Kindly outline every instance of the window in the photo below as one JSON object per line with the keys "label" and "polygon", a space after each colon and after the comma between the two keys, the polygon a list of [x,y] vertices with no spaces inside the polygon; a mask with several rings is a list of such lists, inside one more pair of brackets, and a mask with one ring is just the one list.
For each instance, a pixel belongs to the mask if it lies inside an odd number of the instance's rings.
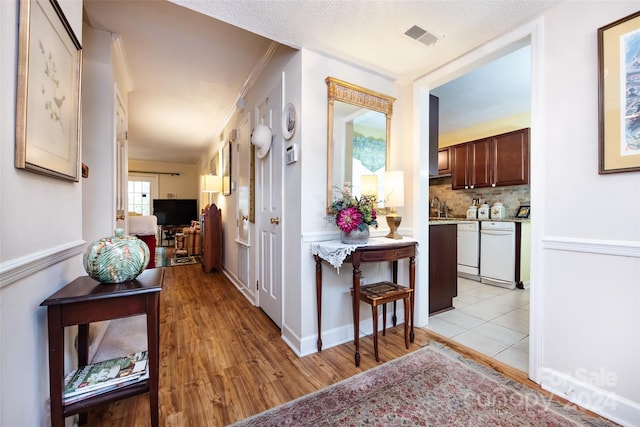
{"label": "window", "polygon": [[141,215],[151,215],[151,182],[147,181],[136,181],[128,180],[128,212],[135,212]]}

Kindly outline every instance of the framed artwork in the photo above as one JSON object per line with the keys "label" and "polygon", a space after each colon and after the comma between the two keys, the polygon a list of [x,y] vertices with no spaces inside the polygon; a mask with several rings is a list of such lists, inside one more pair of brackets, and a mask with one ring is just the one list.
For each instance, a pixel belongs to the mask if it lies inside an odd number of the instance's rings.
{"label": "framed artwork", "polygon": [[213,157],[210,163],[210,173],[213,175],[218,175],[219,163],[219,154],[217,151],[216,153]]}
{"label": "framed artwork", "polygon": [[640,11],[598,29],[599,89],[599,174],[640,171],[640,79],[636,76],[640,75]]}
{"label": "framed artwork", "polygon": [[525,205],[521,205],[523,206],[520,206],[518,211],[516,215],[516,218],[529,218],[530,214],[530,206]]}
{"label": "framed artwork", "polygon": [[82,55],[81,46],[56,0],[20,0],[18,76],[16,108],[16,136],[15,167],[58,178],[78,182],[80,175],[80,95]]}
{"label": "framed artwork", "polygon": [[221,166],[222,180],[222,193],[226,196],[231,194],[231,146],[232,142],[228,142],[223,146],[222,151],[222,162]]}

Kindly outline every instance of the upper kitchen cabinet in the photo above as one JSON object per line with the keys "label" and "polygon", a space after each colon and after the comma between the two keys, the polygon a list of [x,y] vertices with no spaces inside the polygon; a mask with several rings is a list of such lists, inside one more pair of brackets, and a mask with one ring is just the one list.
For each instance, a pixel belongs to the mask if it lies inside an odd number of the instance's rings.
{"label": "upper kitchen cabinet", "polygon": [[452,169],[452,160],[451,151],[449,147],[445,147],[447,148],[442,148],[438,150],[438,177],[445,176],[450,176]]}
{"label": "upper kitchen cabinet", "polygon": [[528,184],[529,180],[529,127],[479,140],[456,145],[451,147],[452,163],[452,190]]}
{"label": "upper kitchen cabinet", "polygon": [[452,189],[471,189],[491,186],[491,139],[483,139],[458,145],[451,147],[452,161]]}
{"label": "upper kitchen cabinet", "polygon": [[529,127],[515,131],[499,135],[492,138],[492,187],[503,186],[529,184]]}

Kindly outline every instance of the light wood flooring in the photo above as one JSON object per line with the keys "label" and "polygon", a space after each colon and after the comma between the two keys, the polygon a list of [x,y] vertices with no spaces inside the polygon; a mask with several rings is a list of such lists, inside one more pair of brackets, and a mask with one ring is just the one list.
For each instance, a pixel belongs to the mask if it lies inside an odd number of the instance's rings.
{"label": "light wood flooring", "polygon": [[[317,390],[378,365],[373,356],[373,344],[371,336],[361,339],[361,365],[357,369],[354,364],[353,343],[347,343],[299,359],[280,337],[280,330],[259,308],[252,306],[222,273],[204,274],[200,264],[165,268],[164,286],[161,296],[160,371],[160,422],[162,426],[220,426],[227,425]],[[458,345],[432,332],[417,328],[414,342],[407,351],[404,345],[403,326],[388,329],[385,338],[380,335],[379,348],[381,363],[388,361],[418,349],[432,339],[440,340],[480,362],[486,363],[509,376],[538,389],[522,372]],[[117,402],[89,413],[88,427],[125,427],[150,425],[147,394]]]}

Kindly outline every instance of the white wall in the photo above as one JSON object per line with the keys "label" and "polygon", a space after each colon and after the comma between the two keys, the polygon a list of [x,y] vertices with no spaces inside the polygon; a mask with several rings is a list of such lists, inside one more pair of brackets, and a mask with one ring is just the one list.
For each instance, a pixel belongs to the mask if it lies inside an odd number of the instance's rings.
{"label": "white wall", "polygon": [[[365,70],[307,50],[302,50],[302,106],[300,156],[301,170],[299,211],[301,228],[300,257],[293,251],[289,252],[293,257],[288,264],[287,274],[293,278],[285,288],[288,300],[285,314],[289,331],[283,331],[289,344],[298,354],[303,355],[317,351],[316,346],[317,334],[315,284],[315,263],[310,250],[310,242],[339,238],[338,230],[325,222],[326,194],[327,123],[327,92],[326,77],[331,76],[396,98],[391,128],[391,159],[392,169],[404,169],[408,186],[407,195],[410,191],[411,165],[404,141],[410,129],[407,125],[407,112],[411,105],[410,93],[401,93],[403,86],[381,76]],[[323,265],[323,287],[322,328],[323,349],[351,340],[353,336],[350,289],[351,285],[351,267],[346,265],[337,273],[331,266]],[[388,265],[374,263],[362,266],[363,274],[370,280],[389,279]],[[363,333],[372,333],[371,310],[363,309],[361,327]],[[399,280],[406,280],[407,263],[401,261],[399,268]],[[379,229],[371,234],[385,236],[388,229],[383,218]],[[402,227],[410,235],[411,217],[403,220]],[[406,213],[411,209],[405,207]]]}
{"label": "white wall", "polygon": [[[491,55],[510,44],[530,35],[532,46],[532,129],[531,152],[532,249],[530,377],[555,393],[625,425],[637,425],[640,418],[640,270],[640,177],[638,172],[603,176],[598,174],[598,109],[597,28],[621,18],[637,10],[635,2],[564,2],[548,11],[540,18],[515,30],[448,64],[417,82],[417,86],[430,87],[470,66],[484,56]],[[423,109],[415,115],[426,116]],[[416,145],[414,153],[421,152]]]}
{"label": "white wall", "polygon": [[[540,109],[542,126],[533,130],[542,146],[541,163],[531,167],[544,168],[543,182],[532,181],[536,217],[540,219],[541,230],[538,234],[536,273],[541,291],[538,295],[539,306],[536,312],[542,333],[539,351],[540,380],[542,385],[561,395],[570,390],[568,398],[629,425],[640,422],[640,290],[640,172],[598,175],[598,86],[597,29],[638,10],[637,2],[565,2],[545,13],[543,22],[542,59],[544,70],[541,81],[542,104]],[[598,378],[603,373],[616,376],[609,384],[596,384],[585,378],[584,373]],[[601,399],[607,392],[614,393],[611,403]]]}
{"label": "white wall", "polygon": [[[17,69],[18,2],[1,1],[0,6],[0,39],[2,44],[0,66],[1,95],[0,100],[0,224],[0,425],[9,427],[20,426],[45,426],[50,424],[48,407],[49,387],[46,309],[39,306],[42,301],[71,280],[84,273],[81,254],[85,246],[82,231],[82,182],[63,181],[14,168],[15,112]],[[61,5],[77,37],[82,41],[82,2],[66,0]]]}

